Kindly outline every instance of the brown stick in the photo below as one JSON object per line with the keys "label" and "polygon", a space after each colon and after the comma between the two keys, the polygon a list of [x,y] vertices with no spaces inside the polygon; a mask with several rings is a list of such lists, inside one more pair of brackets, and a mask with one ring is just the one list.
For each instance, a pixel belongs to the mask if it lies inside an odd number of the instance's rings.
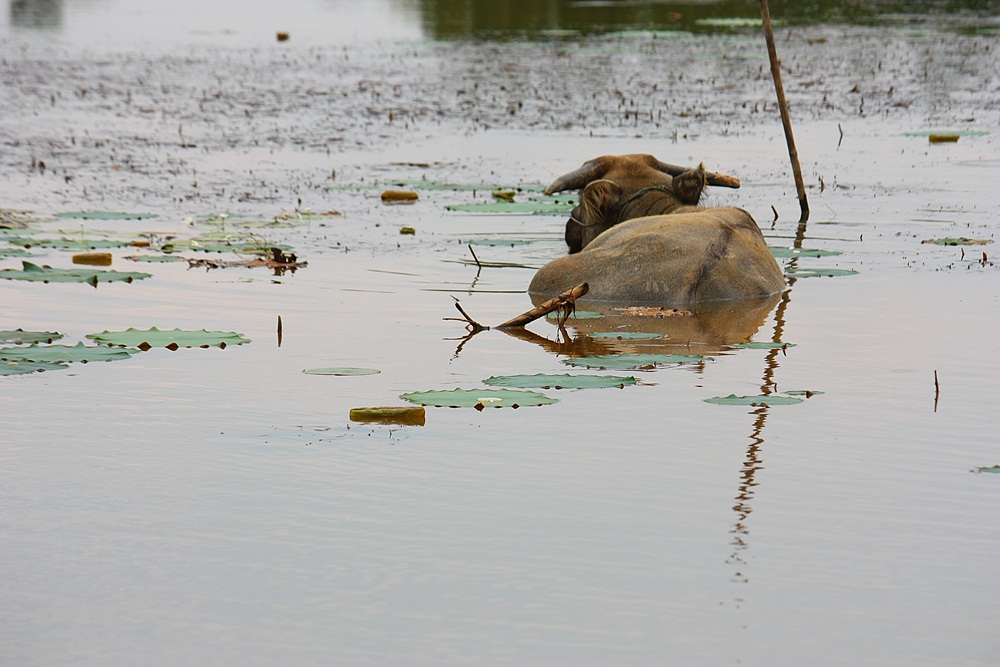
{"label": "brown stick", "polygon": [[[737,189],[741,187],[741,183],[738,178],[724,174],[712,172],[706,172],[706,181],[708,185],[725,187]],[[661,162],[657,165],[659,170],[672,176],[677,176],[692,169],[689,167],[684,167]]]}
{"label": "brown stick", "polygon": [[502,330],[519,327],[523,327],[527,324],[554,311],[567,306],[571,307],[575,306],[575,300],[585,295],[589,290],[589,283],[582,283],[560,295],[495,327]]}
{"label": "brown stick", "polygon": [[809,208],[795,144],[786,100],[781,79],[779,62],[777,57],[771,20],[767,0],[759,0],[770,65],[790,159],[792,166],[801,212],[800,222],[808,219]]}

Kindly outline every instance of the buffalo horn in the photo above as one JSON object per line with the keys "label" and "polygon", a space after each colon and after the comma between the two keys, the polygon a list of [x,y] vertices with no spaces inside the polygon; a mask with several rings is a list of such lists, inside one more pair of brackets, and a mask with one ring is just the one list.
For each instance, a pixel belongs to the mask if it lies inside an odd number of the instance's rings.
{"label": "buffalo horn", "polygon": [[603,177],[606,169],[602,160],[599,159],[586,162],[579,168],[558,178],[546,188],[545,194],[548,195],[569,190],[581,189],[594,180]]}
{"label": "buffalo horn", "polygon": [[[739,188],[741,184],[739,179],[728,175],[711,172],[706,172],[706,181],[709,185],[733,188]],[[690,168],[673,165],[658,161],[657,164],[657,169],[672,176],[677,176],[687,171],[691,170]]]}

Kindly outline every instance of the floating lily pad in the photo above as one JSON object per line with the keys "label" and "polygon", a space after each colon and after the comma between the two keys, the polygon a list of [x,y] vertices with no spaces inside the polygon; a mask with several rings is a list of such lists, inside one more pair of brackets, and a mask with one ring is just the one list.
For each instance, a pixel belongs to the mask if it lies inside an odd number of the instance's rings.
{"label": "floating lily pad", "polygon": [[645,332],[624,331],[620,332],[595,332],[587,334],[590,338],[609,339],[636,340],[665,339],[670,336],[664,334]]}
{"label": "floating lily pad", "polygon": [[313,375],[352,376],[359,376],[379,374],[381,371],[377,369],[365,368],[343,367],[332,367],[330,368],[318,368],[304,369],[302,373]]}
{"label": "floating lily pad", "polygon": [[509,246],[519,246],[531,244],[535,241],[529,240],[513,239],[476,238],[467,241],[468,244],[496,247]]}
{"label": "floating lily pad", "polygon": [[63,337],[63,334],[55,332],[32,332],[19,329],[15,330],[0,331],[0,343],[20,345],[25,344],[36,344],[40,343],[49,344]]}
{"label": "floating lily pad", "polygon": [[501,200],[496,201],[468,204],[445,205],[446,210],[460,212],[497,214],[546,215],[568,215],[573,207],[572,203],[565,201],[543,201],[509,202]]}
{"label": "floating lily pad", "polygon": [[57,345],[39,345],[35,344],[27,347],[5,348],[0,348],[0,360],[4,361],[29,362],[48,362],[52,363],[69,362],[111,361],[129,358],[139,350],[124,348],[113,349],[97,346],[86,346],[82,341],[73,346]]}
{"label": "floating lily pad", "polygon": [[994,242],[990,239],[975,239],[963,237],[956,237],[952,238],[925,239],[920,242],[923,244],[930,244],[946,246],[975,245],[987,245]]}
{"label": "floating lily pad", "polygon": [[786,258],[805,257],[821,257],[841,255],[843,253],[839,251],[805,248],[799,248],[776,246],[768,246],[769,250],[774,257],[782,259]]}
{"label": "floating lily pad", "polygon": [[809,268],[797,267],[795,268],[788,268],[785,272],[786,276],[794,278],[827,277],[835,277],[842,276],[857,275],[858,271],[848,269],[826,268]]}
{"label": "floating lily pad", "polygon": [[550,374],[495,376],[483,380],[485,384],[493,386],[539,389],[621,388],[637,384],[636,378],[629,376],[594,375]]}
{"label": "floating lily pad", "polygon": [[39,247],[63,250],[82,250],[116,248],[128,246],[132,244],[131,240],[102,238],[92,239],[77,239],[73,238],[43,239],[25,237],[7,238],[10,244],[26,247]]}
{"label": "floating lily pad", "polygon": [[698,363],[713,358],[697,355],[662,354],[624,354],[620,355],[598,355],[579,358],[572,358],[564,359],[563,363],[571,366],[591,368],[627,370],[683,363]]}
{"label": "floating lily pad", "polygon": [[985,131],[969,130],[949,130],[925,130],[905,132],[902,136],[915,137],[927,137],[941,135],[966,136],[984,136],[990,133]]}
{"label": "floating lily pad", "polygon": [[810,398],[817,395],[821,395],[826,392],[815,390],[790,390],[783,392],[787,395],[794,396],[803,396],[807,398]]}
{"label": "floating lily pad", "polygon": [[[737,28],[760,27],[763,20],[759,17],[708,17],[698,19],[694,22],[697,26],[728,28]],[[781,21],[777,20],[771,22],[776,26],[784,25]]]}
{"label": "floating lily pad", "polygon": [[186,348],[197,347],[206,348],[215,346],[223,349],[229,345],[240,345],[251,342],[240,333],[202,330],[183,330],[179,329],[163,330],[153,327],[147,330],[140,330],[133,328],[117,332],[105,331],[98,334],[87,334],[86,337],[102,345],[128,347],[134,347],[144,351],[158,346],[174,350],[182,347]]}
{"label": "floating lily pad", "polygon": [[22,261],[23,270],[8,269],[0,270],[0,279],[34,281],[47,283],[52,282],[86,282],[96,287],[98,282],[123,281],[129,283],[133,281],[151,277],[151,274],[138,272],[122,272],[111,270],[102,270],[83,267],[76,267],[69,269],[61,269],[49,267],[41,267],[30,262]]}
{"label": "floating lily pad", "polygon": [[402,394],[400,398],[420,405],[442,407],[471,407],[481,410],[486,407],[509,407],[516,408],[524,406],[537,406],[555,403],[559,400],[537,392],[506,389],[456,389],[416,392]]}
{"label": "floating lily pad", "polygon": [[66,212],[54,214],[60,218],[68,218],[88,220],[140,220],[157,218],[158,214],[152,213],[134,212],[94,211],[80,211],[76,212]]}
{"label": "floating lily pad", "polygon": [[0,361],[0,376],[7,376],[27,374],[38,372],[57,370],[65,370],[70,367],[63,363],[50,362],[16,361]]}
{"label": "floating lily pad", "polygon": [[[591,311],[575,310],[570,315],[568,319],[572,320],[575,319],[595,319],[604,317],[604,315],[598,312]],[[554,311],[547,314],[546,317],[552,319],[561,319],[562,314],[556,311]]]}
{"label": "floating lily pad", "polygon": [[732,394],[728,396],[704,399],[704,402],[708,403],[724,405],[749,405],[753,406],[772,405],[787,405],[801,403],[803,399],[790,396],[774,395],[738,396]]}
{"label": "floating lily pad", "polygon": [[982,466],[974,468],[972,472],[981,473],[1000,473],[1000,465],[995,465],[993,466]]}
{"label": "floating lily pad", "polygon": [[727,345],[729,346],[727,347],[749,349],[780,349],[797,346],[796,344],[779,342],[757,341],[748,341],[750,342],[745,342]]}
{"label": "floating lily pad", "polygon": [[0,257],[19,257],[36,256],[32,253],[29,253],[24,247],[6,247],[4,248],[0,248]]}
{"label": "floating lily pad", "polygon": [[183,257],[172,255],[133,255],[124,257],[124,259],[137,262],[154,263],[185,262],[188,261]]}

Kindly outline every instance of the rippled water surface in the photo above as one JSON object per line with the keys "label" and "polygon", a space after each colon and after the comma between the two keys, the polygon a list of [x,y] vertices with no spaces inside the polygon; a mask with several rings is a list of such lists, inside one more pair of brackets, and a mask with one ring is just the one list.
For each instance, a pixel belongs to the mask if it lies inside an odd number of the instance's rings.
{"label": "rippled water surface", "polygon": [[[71,346],[93,333],[151,327],[240,332],[249,345],[142,352],[126,360],[0,378],[0,663],[5,665],[210,664],[269,665],[647,665],[992,665],[1000,661],[997,555],[1000,545],[1000,475],[975,470],[1000,464],[998,214],[1000,89],[996,3],[935,3],[906,10],[880,2],[859,21],[817,2],[777,27],[777,39],[812,213],[801,223],[759,26],[746,23],[756,4],[641,5],[616,9],[595,3],[464,4],[404,2],[174,3],[11,1],[0,18],[0,203],[6,226],[28,219],[29,229],[0,229],[0,269],[20,268],[23,261],[69,268],[72,252],[33,244],[26,257],[4,254],[14,234],[97,241],[140,232],[183,241],[213,230],[257,243],[289,246],[307,265],[293,272],[131,261],[151,249],[114,247],[112,269],[153,274],[130,284],[0,282],[0,330],[55,331]],[[534,322],[522,336],[491,330],[467,338],[452,297],[479,321],[494,325],[531,307],[525,290],[535,268],[564,252],[562,215],[486,214],[447,208],[490,201],[497,187],[526,202],[551,180],[597,155],[635,152],[738,175],[742,189],[711,191],[709,204],[741,206],[755,216],[790,280],[779,299],[687,321],[612,316],[570,320],[566,343],[550,320]],[[512,408],[428,408],[423,427],[351,422],[350,408],[402,404],[401,393],[426,390],[488,390],[487,377],[540,373],[632,376],[638,385],[607,389],[541,389],[557,404]],[[586,370],[566,363],[593,352],[701,353],[703,360],[635,370]],[[734,395],[794,395],[801,403],[769,406],[717,405],[705,400]],[[155,213],[140,221],[54,216],[80,211]],[[321,366],[379,369],[374,376],[326,376],[301,373]],[[417,203],[387,205],[378,196],[387,188],[417,191]],[[234,262],[239,255],[186,249],[182,257]],[[967,236],[988,245],[940,246],[922,240]],[[646,341],[600,337],[625,330],[666,335]],[[744,341],[788,343],[784,349],[734,348]],[[930,143],[929,134],[958,134],[958,142]],[[794,257],[789,247],[840,253]]]}

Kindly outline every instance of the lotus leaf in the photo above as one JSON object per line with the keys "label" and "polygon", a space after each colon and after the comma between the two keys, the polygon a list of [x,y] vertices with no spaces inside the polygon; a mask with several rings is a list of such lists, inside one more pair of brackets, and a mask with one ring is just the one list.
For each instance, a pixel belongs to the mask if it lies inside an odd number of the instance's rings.
{"label": "lotus leaf", "polygon": [[156,218],[159,214],[149,213],[115,212],[111,211],[81,211],[79,212],[69,212],[57,213],[55,217],[89,220],[140,220]]}
{"label": "lotus leaf", "polygon": [[749,405],[754,406],[787,405],[801,403],[802,399],[790,396],[774,395],[738,396],[732,394],[725,397],[715,397],[703,400],[707,403],[726,405]]}
{"label": "lotus leaf", "polygon": [[173,255],[133,255],[124,257],[124,259],[137,262],[156,263],[183,262],[187,260],[183,257]]}
{"label": "lotus leaf", "polygon": [[111,270],[102,270],[83,267],[75,267],[71,269],[60,269],[48,267],[41,267],[30,262],[22,261],[23,270],[8,269],[0,270],[0,279],[35,281],[47,283],[52,282],[86,282],[96,287],[98,282],[123,281],[129,283],[133,281],[151,277],[151,274],[138,272],[122,272]]}
{"label": "lotus leaf", "polygon": [[379,369],[345,367],[333,367],[331,368],[316,368],[306,369],[301,372],[312,375],[354,376],[372,375],[381,373]]}
{"label": "lotus leaf", "polygon": [[26,347],[0,348],[0,360],[22,362],[48,362],[52,363],[69,362],[114,361],[128,358],[136,354],[138,350],[126,348],[114,349],[98,346],[86,346],[82,341],[73,346],[57,345],[33,345]]}
{"label": "lotus leaf", "polygon": [[351,421],[367,423],[396,424],[401,425],[425,425],[425,410],[423,406],[377,406],[375,407],[366,407],[352,408],[348,414]]}
{"label": "lotus leaf", "polygon": [[494,386],[543,389],[621,388],[637,384],[636,378],[629,376],[597,375],[547,374],[530,375],[494,376],[483,380],[485,384]]}
{"label": "lotus leaf", "polygon": [[[568,319],[595,319],[604,317],[604,315],[600,313],[591,311],[575,310],[570,315]],[[559,319],[563,316],[558,312],[550,312],[545,316],[552,319]]]}
{"label": "lotus leaf", "polygon": [[70,367],[64,363],[48,362],[20,361],[7,361],[5,362],[0,362],[0,376],[6,376],[27,374],[52,370],[65,370]]}
{"label": "lotus leaf", "polygon": [[537,392],[506,389],[455,389],[451,390],[424,391],[402,394],[400,398],[420,405],[442,407],[473,407],[481,411],[484,407],[504,407],[539,406],[558,402],[558,400]]}
{"label": "lotus leaf", "polygon": [[982,473],[1000,473],[1000,465],[994,465],[992,466],[980,466],[973,469],[973,472]]}
{"label": "lotus leaf", "polygon": [[88,338],[99,344],[111,346],[134,347],[145,350],[155,347],[163,347],[174,350],[181,348],[199,347],[204,348],[215,346],[224,349],[228,345],[249,343],[250,340],[235,332],[196,330],[185,331],[180,329],[163,330],[153,327],[147,330],[140,330],[133,328],[117,332],[105,331],[98,334],[86,334]]}
{"label": "lotus leaf", "polygon": [[591,368],[627,370],[659,366],[668,364],[689,363],[695,363],[713,358],[698,355],[662,354],[623,354],[621,355],[600,355],[577,358],[564,359],[563,363],[573,366]]}
{"label": "lotus leaf", "polygon": [[930,244],[948,246],[971,245],[986,245],[994,242],[990,239],[973,239],[965,237],[956,237],[952,238],[926,239],[920,242],[923,244]]}
{"label": "lotus leaf", "polygon": [[5,248],[0,248],[0,257],[19,257],[34,256],[33,254],[28,252],[23,247],[9,247]]}
{"label": "lotus leaf", "polygon": [[501,200],[481,203],[448,205],[444,208],[450,211],[476,213],[499,214],[562,215],[568,215],[573,207],[569,202],[561,201],[545,201],[507,202]]}
{"label": "lotus leaf", "polygon": [[777,258],[816,257],[837,256],[843,253],[839,251],[817,249],[776,246],[769,246],[768,248],[773,256]]}
{"label": "lotus leaf", "polygon": [[804,396],[807,398],[811,398],[812,396],[821,395],[826,393],[822,391],[810,390],[790,390],[783,393],[792,396]]}
{"label": "lotus leaf", "polygon": [[787,277],[796,278],[825,277],[832,277],[854,275],[858,274],[856,270],[831,268],[787,268],[785,272]]}
{"label": "lotus leaf", "polygon": [[88,240],[84,239],[63,238],[53,239],[39,239],[24,237],[8,238],[10,244],[27,247],[39,247],[66,250],[81,250],[115,248],[129,246],[132,242],[128,240],[114,240],[106,238]]}
{"label": "lotus leaf", "polygon": [[16,330],[0,331],[0,343],[17,345],[43,343],[49,344],[63,337],[63,334],[55,332],[28,332],[21,329]]}
{"label": "lotus leaf", "polygon": [[477,238],[479,239],[472,239],[467,241],[468,244],[475,245],[479,245],[495,247],[508,246],[516,246],[527,245],[535,242],[531,240],[513,239]]}

